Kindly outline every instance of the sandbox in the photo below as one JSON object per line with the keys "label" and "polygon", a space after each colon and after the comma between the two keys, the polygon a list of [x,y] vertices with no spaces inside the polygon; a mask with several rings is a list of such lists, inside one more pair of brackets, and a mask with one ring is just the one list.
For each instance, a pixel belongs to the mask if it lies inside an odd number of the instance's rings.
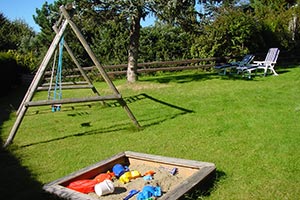
{"label": "sandbox", "polygon": [[[108,199],[112,200],[117,199],[124,199],[130,190],[137,190],[141,191],[145,185],[158,185],[161,187],[162,195],[156,198],[160,200],[170,199],[174,200],[179,198],[194,188],[211,180],[214,176],[216,168],[213,163],[169,157],[141,153],[128,151],[125,151],[93,165],[89,166],[71,174],[47,184],[43,188],[48,192],[56,195],[61,198],[75,200],[81,199],[82,200],[104,200]],[[155,171],[155,173],[152,180],[144,180],[142,177],[130,180],[131,181],[125,184],[116,179],[113,182],[115,190],[110,194],[102,196],[98,196],[93,192],[86,194],[67,188],[70,183],[74,181],[86,179],[92,179],[101,173],[105,173],[112,170],[113,166],[117,164],[121,164],[130,168],[130,170],[137,170],[142,174],[150,170]],[[176,168],[176,174],[172,174],[168,169],[173,169]],[[136,197],[132,197],[131,199],[136,199]]]}

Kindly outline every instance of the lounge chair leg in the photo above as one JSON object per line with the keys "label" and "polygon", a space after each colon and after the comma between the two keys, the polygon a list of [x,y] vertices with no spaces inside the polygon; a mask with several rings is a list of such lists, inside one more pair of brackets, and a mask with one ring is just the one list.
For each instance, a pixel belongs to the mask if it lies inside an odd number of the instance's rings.
{"label": "lounge chair leg", "polygon": [[270,70],[273,72],[274,76],[278,76],[278,72],[277,74],[276,71],[273,69]]}
{"label": "lounge chair leg", "polygon": [[267,68],[265,68],[264,72],[264,76],[268,75],[267,74]]}

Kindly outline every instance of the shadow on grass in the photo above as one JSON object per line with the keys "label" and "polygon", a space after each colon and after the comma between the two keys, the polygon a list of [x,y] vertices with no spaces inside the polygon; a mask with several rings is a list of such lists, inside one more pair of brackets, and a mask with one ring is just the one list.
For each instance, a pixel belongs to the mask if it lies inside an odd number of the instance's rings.
{"label": "shadow on grass", "polygon": [[[55,138],[43,141],[41,141],[33,143],[20,146],[22,148],[28,147],[36,145],[48,143],[65,139],[69,138],[85,136],[93,135],[102,134],[108,133],[115,132],[123,130],[128,129],[128,128],[127,124],[123,123],[125,124],[120,124],[116,125],[116,124],[112,126],[105,128],[100,129],[102,130],[96,129],[88,131],[85,131],[69,135],[67,135],[60,137]],[[88,126],[90,126],[89,122],[87,122]],[[85,126],[81,125],[86,123],[83,123],[80,125],[84,127]],[[136,130],[138,129],[136,128],[135,128]]]}
{"label": "shadow on grass", "polygon": [[[141,120],[138,122],[142,122],[153,121],[143,126],[142,125],[142,129],[148,127],[159,124],[168,120],[170,120],[182,115],[189,113],[193,113],[194,111],[174,105],[164,101],[158,99],[144,93],[137,95],[123,98],[127,103],[128,104],[143,100],[148,99],[152,101],[174,109],[176,109],[180,111],[180,113],[174,114],[167,116],[165,116],[161,119],[156,118],[154,119]],[[35,143],[27,144],[20,147],[22,148],[40,144],[48,143],[65,139],[75,137],[87,136],[92,135],[110,133],[128,129],[129,128],[133,130],[134,131],[139,131],[139,129],[133,126],[128,126],[128,124],[126,123],[116,123],[114,125],[104,128],[87,131],[77,133],[60,137],[54,138],[49,140],[41,141]],[[112,101],[114,102],[108,102],[106,105],[109,107],[121,107],[121,105],[116,101]],[[81,123],[81,127],[89,127],[91,126],[90,122],[84,122],[86,123]],[[68,114],[68,116],[73,116],[73,114]],[[75,117],[78,114],[74,114]]]}
{"label": "shadow on grass", "polygon": [[[164,119],[157,120],[157,117],[155,121],[145,125],[143,125],[143,128],[149,127],[159,124],[168,120],[170,120],[182,115],[190,113],[194,113],[194,111],[178,106],[169,103],[158,99],[144,93],[139,94],[134,96],[126,97],[123,99],[125,100],[127,104],[129,104],[142,100],[147,99],[152,101],[153,102],[161,104],[161,105],[169,107],[180,111],[180,113],[174,114],[170,116],[164,117]],[[107,105],[111,107],[114,106],[118,106],[119,108],[120,104],[118,102],[114,102],[112,103],[108,103]],[[154,119],[149,119],[145,120],[139,120],[139,122],[144,122],[151,121]]]}
{"label": "shadow on grass", "polygon": [[1,199],[8,199],[12,200],[25,199],[48,199],[46,200],[55,199],[60,199],[56,197],[45,192],[42,188],[42,184],[36,180],[32,174],[27,168],[22,166],[19,160],[7,150],[6,150],[1,147],[0,152],[1,159],[0,164],[0,175],[1,179],[0,188]]}
{"label": "shadow on grass", "polygon": [[[177,83],[186,83],[196,81],[203,81],[215,79],[227,80],[244,81],[257,81],[260,79],[255,79],[255,77],[264,77],[262,71],[259,71],[255,76],[255,73],[252,74],[250,79],[246,76],[244,76],[241,74],[232,73],[232,74],[227,73],[227,75],[223,75],[219,74],[216,72],[204,72],[200,73],[191,71],[189,74],[183,74],[185,75],[175,73],[171,74],[166,73],[166,74],[161,76],[155,77],[146,78],[143,80],[139,80],[142,82],[149,82],[168,83],[172,82]],[[280,74],[288,73],[290,68],[295,68],[300,66],[298,65],[290,65],[286,66],[281,66],[275,67],[275,69],[279,75]],[[266,75],[271,77],[271,74]]]}
{"label": "shadow on grass", "polygon": [[164,83],[168,83],[172,82],[181,84],[186,83],[198,81],[205,81],[215,79],[226,80],[245,81],[256,81],[253,77],[249,79],[250,78],[245,77],[240,74],[233,73],[231,74],[228,73],[225,75],[218,74],[217,72],[209,72],[197,73],[191,72],[191,73],[183,75],[179,75],[173,74],[175,75],[169,75],[157,77],[152,77],[148,79],[142,80],[140,81],[143,82],[153,82]]}
{"label": "shadow on grass", "polygon": [[222,171],[218,170],[216,170],[212,175],[208,176],[201,182],[190,191],[183,196],[180,200],[189,200],[202,199],[202,197],[206,197],[211,195],[211,194],[217,187],[218,183],[222,180],[226,178],[226,173]]}
{"label": "shadow on grass", "polygon": [[[85,103],[74,105],[68,105],[66,104],[61,107],[62,110],[56,112],[64,112],[73,111],[77,111],[76,113],[68,114],[68,116],[73,117],[79,116],[88,115],[87,109],[89,109],[93,107],[93,105],[100,104],[97,102],[96,104],[95,102],[93,103],[89,102],[91,103]],[[52,111],[50,105],[49,107],[45,106],[41,106],[37,109],[31,110],[30,109],[26,112],[25,116],[29,116],[38,115],[48,114]]]}
{"label": "shadow on grass", "polygon": [[180,83],[184,83],[196,81],[201,81],[213,79],[217,78],[219,77],[215,74],[217,73],[192,73],[183,75],[174,73],[176,74],[167,74],[162,76],[156,77],[152,77],[148,79],[140,80],[142,82],[150,82],[167,83],[171,82]]}
{"label": "shadow on grass", "polygon": [[[2,146],[3,142],[0,138],[1,145],[0,150],[0,158],[1,156],[0,165],[0,175],[1,179],[0,184],[0,193],[1,199],[8,199],[12,200],[25,199],[42,199],[53,200],[58,198],[45,192],[42,188],[42,184],[36,180],[31,171],[22,165],[18,158],[13,155],[9,149],[4,149]],[[27,92],[21,89],[21,91],[17,91],[13,94],[9,94],[6,96],[0,98],[1,103],[0,106],[0,126],[1,128],[4,121],[8,120],[10,115],[11,111],[16,109],[20,103],[22,99],[20,98]],[[0,127],[0,133],[2,134],[2,130]]]}
{"label": "shadow on grass", "polygon": [[[158,99],[144,93],[142,93],[140,94],[128,97],[124,97],[124,101],[125,100],[127,104],[134,103],[134,102],[146,99],[148,99],[152,101],[169,107],[172,108],[182,111],[185,113],[192,113],[195,111],[180,107]],[[120,104],[118,102],[114,102],[112,103],[108,103],[106,104],[110,107],[115,106],[120,107]]]}

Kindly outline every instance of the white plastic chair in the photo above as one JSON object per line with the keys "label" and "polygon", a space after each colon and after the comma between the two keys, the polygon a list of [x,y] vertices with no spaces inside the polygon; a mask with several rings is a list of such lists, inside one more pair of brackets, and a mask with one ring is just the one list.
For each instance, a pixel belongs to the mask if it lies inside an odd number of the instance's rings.
{"label": "white plastic chair", "polygon": [[278,74],[275,70],[274,68],[277,61],[278,56],[280,51],[278,48],[270,48],[268,51],[268,52],[264,61],[253,61],[253,64],[241,66],[237,67],[238,73],[240,72],[243,74],[247,73],[249,78],[251,78],[251,75],[252,71],[258,72],[257,71],[257,70],[262,69],[264,70],[264,76],[266,76],[268,72],[269,69],[270,71],[270,72],[277,76]]}

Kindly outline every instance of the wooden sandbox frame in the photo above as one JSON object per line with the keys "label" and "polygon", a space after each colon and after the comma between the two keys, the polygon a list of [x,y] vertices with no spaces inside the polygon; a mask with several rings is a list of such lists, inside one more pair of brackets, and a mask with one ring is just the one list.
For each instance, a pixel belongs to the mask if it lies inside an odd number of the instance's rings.
{"label": "wooden sandbox frame", "polygon": [[43,187],[44,190],[61,198],[75,200],[98,200],[102,197],[95,197],[72,190],[67,188],[66,186],[73,181],[84,179],[89,179],[95,176],[100,173],[104,173],[111,169],[116,164],[120,164],[128,166],[132,164],[140,164],[147,165],[151,167],[158,167],[162,165],[169,167],[176,167],[180,173],[186,177],[183,181],[174,188],[157,199],[162,200],[171,199],[173,200],[178,199],[191,190],[197,186],[204,184],[214,178],[216,170],[216,168],[213,163],[191,160],[168,157],[161,156],[141,153],[129,151],[125,151],[105,160],[99,162],[93,165],[89,166],[71,174],[54,181],[47,184]]}

